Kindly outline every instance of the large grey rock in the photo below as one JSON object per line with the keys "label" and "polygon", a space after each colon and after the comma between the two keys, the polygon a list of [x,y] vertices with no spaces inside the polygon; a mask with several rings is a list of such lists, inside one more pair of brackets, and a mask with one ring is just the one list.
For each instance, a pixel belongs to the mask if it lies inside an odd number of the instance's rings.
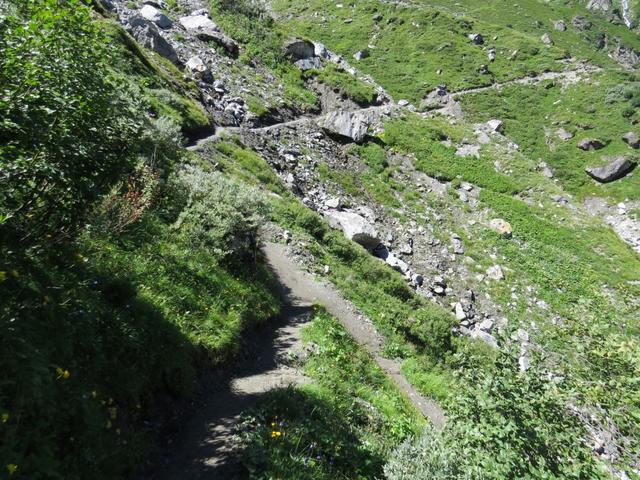
{"label": "large grey rock", "polygon": [[546,45],[552,46],[554,43],[549,34],[548,33],[544,33],[541,37],[541,41]]}
{"label": "large grey rock", "polygon": [[624,134],[622,138],[624,142],[628,144],[630,148],[636,149],[640,148],[640,139],[638,135],[633,132],[629,132],[625,134]]}
{"label": "large grey rock", "polygon": [[173,26],[173,22],[163,13],[155,7],[146,3],[140,10],[140,15],[144,18],[154,23],[159,27],[165,29],[171,28]]}
{"label": "large grey rock", "polygon": [[606,165],[601,167],[596,167],[586,168],[585,171],[593,178],[599,182],[604,183],[613,181],[623,177],[635,167],[635,164],[624,157],[606,157],[604,158],[610,162]]}
{"label": "large grey rock", "polygon": [[580,141],[577,146],[579,148],[586,151],[591,150],[597,150],[602,148],[606,145],[600,140],[592,138],[587,138]]}
{"label": "large grey rock", "polygon": [[334,228],[341,229],[344,233],[346,237],[360,244],[368,249],[375,249],[380,243],[380,239],[378,233],[373,225],[360,215],[352,212],[335,211],[331,210],[324,213],[330,225]]}
{"label": "large grey rock", "polygon": [[166,58],[175,64],[179,63],[178,55],[173,47],[163,38],[155,24],[140,16],[135,16],[129,19],[129,27],[131,32],[134,37],[140,44]]}
{"label": "large grey rock", "polygon": [[218,27],[207,15],[201,14],[203,15],[192,15],[180,18],[179,21],[180,23],[187,31],[195,33],[203,31],[219,31]]}
{"label": "large grey rock", "polygon": [[594,11],[601,11],[608,12],[612,7],[612,0],[590,0],[587,6],[588,9]]}
{"label": "large grey rock", "polygon": [[357,143],[361,143],[365,138],[371,122],[367,114],[361,111],[357,112],[352,112],[344,110],[340,110],[327,115],[322,123],[321,127],[329,133],[350,139]]}
{"label": "large grey rock", "polygon": [[305,71],[313,69],[322,69],[323,67],[322,60],[318,57],[310,57],[312,58],[301,59],[296,61],[295,64],[300,70]]}
{"label": "large grey rock", "polygon": [[298,60],[307,59],[311,58],[315,56],[315,45],[311,42],[307,40],[299,39],[294,39],[287,42],[284,47],[286,53],[294,60]]}

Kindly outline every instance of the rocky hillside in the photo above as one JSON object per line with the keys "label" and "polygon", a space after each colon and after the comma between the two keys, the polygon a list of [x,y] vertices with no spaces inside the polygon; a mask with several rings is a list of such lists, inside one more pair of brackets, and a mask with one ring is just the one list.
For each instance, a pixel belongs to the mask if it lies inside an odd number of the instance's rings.
{"label": "rocky hillside", "polygon": [[[631,0],[403,1],[101,0],[67,7],[84,14],[82,32],[95,29],[96,44],[110,52],[98,64],[111,83],[90,88],[128,91],[125,103],[138,117],[119,109],[99,129],[111,132],[125,117],[126,152],[103,157],[122,171],[74,194],[73,223],[65,218],[39,231],[57,197],[20,189],[34,162],[11,174],[24,159],[39,159],[23,136],[32,111],[45,112],[27,127],[64,135],[94,124],[91,115],[61,133],[39,97],[23,97],[25,87],[0,74],[8,93],[2,101],[5,179],[12,188],[0,210],[3,244],[0,280],[10,293],[3,297],[3,364],[13,376],[0,390],[0,452],[10,477],[114,478],[124,474],[142,478],[376,478],[401,479],[640,478],[640,180],[635,169],[640,158],[640,5]],[[27,8],[0,4],[6,68],[38,78],[40,52],[22,54],[29,29],[51,28],[50,43],[62,42],[63,19],[44,16],[52,1],[36,0]],[[93,310],[99,317],[87,331],[67,323]],[[66,149],[45,149],[54,166],[70,155]],[[71,188],[93,174],[68,168]],[[46,312],[65,336],[33,320]],[[49,420],[64,403],[71,405],[60,420]],[[34,191],[66,182],[46,179]],[[47,403],[47,422],[35,415]],[[71,468],[65,463],[74,455],[83,459]],[[37,327],[15,327],[24,318]],[[87,332],[101,341],[84,344]],[[64,65],[60,75],[75,74]]]}

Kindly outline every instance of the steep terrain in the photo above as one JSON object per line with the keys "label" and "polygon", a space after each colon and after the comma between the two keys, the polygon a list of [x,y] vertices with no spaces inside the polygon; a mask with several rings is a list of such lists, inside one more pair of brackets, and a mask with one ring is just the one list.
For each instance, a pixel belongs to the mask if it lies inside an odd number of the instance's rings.
{"label": "steep terrain", "polygon": [[[144,1],[99,0],[87,8],[77,1],[64,8],[77,13],[78,30],[67,37],[64,12],[55,15],[54,0],[35,0],[26,6],[1,2],[4,62],[3,177],[8,184],[0,213],[2,245],[2,364],[11,379],[0,390],[2,460],[10,477],[110,478],[127,473],[136,478],[384,478],[393,479],[640,478],[640,344],[640,185],[637,174],[640,110],[638,5],[631,1],[377,1],[337,2],[190,0]],[[100,105],[122,105],[99,125],[98,116],[73,117],[42,98],[60,98],[72,105],[92,104],[90,96],[72,100],[74,82],[54,86],[39,80],[39,70],[60,68],[59,78],[90,78],[87,70],[72,62],[68,46],[87,34],[102,57],[93,67],[109,81],[101,86],[84,80],[87,92],[110,92]],[[96,182],[84,188],[88,174],[63,161],[73,153],[81,160],[96,158]],[[59,43],[65,63],[52,61],[44,45]],[[101,139],[73,136],[84,127]],[[28,144],[33,132],[48,132],[38,143]]]}

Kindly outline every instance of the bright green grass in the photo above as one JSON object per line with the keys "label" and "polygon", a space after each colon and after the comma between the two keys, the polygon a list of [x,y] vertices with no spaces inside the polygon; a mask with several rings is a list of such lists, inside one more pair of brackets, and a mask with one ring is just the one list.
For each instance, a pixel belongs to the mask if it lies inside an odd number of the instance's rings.
{"label": "bright green grass", "polygon": [[305,342],[312,342],[318,347],[305,364],[304,371],[312,380],[313,384],[272,391],[266,394],[256,409],[246,417],[242,430],[245,449],[243,463],[254,479],[278,478],[315,479],[366,479],[379,477],[386,459],[393,448],[410,435],[416,434],[426,423],[366,352],[355,343],[339,323],[322,309],[317,309],[312,322],[303,332]]}
{"label": "bright green grass", "polygon": [[[640,198],[640,176],[631,175],[610,184],[597,184],[584,171],[585,167],[603,165],[602,156],[625,155],[635,157],[634,153],[622,140],[623,133],[638,130],[624,114],[637,115],[640,100],[630,92],[630,98],[614,93],[621,86],[631,87],[634,76],[608,72],[596,76],[591,80],[573,85],[564,90],[558,85],[551,83],[545,86],[513,86],[504,88],[500,93],[492,90],[462,97],[462,104],[465,111],[469,113],[471,121],[481,122],[493,118],[500,118],[505,124],[504,133],[519,144],[523,153],[532,159],[541,159],[551,166],[564,187],[581,199],[590,195],[606,196],[615,201]],[[582,151],[575,146],[584,138],[597,138],[608,143],[606,147],[597,151]],[[555,132],[561,127],[574,134],[574,138],[568,141],[560,140]]]}
{"label": "bright green grass", "polygon": [[[286,20],[293,30],[319,41],[351,60],[351,55],[369,45],[371,34],[378,32],[380,36],[370,57],[357,63],[360,70],[370,74],[397,99],[404,98],[416,102],[439,84],[447,84],[451,91],[525,76],[529,73],[559,69],[556,60],[565,56],[560,48],[546,46],[535,36],[499,25],[477,21],[465,16],[456,17],[444,9],[403,7],[371,1],[359,2],[355,8],[336,8],[336,2],[324,0],[314,0],[302,3],[289,0],[279,0],[273,3],[277,12],[294,16]],[[479,74],[479,66],[489,63],[486,51],[480,46],[473,45],[466,36],[473,32],[482,32],[488,45],[503,53],[490,65],[491,75]],[[312,13],[320,10],[328,21],[320,23]],[[377,23],[372,19],[374,14],[382,14],[383,20]],[[344,22],[352,18],[351,24]]]}

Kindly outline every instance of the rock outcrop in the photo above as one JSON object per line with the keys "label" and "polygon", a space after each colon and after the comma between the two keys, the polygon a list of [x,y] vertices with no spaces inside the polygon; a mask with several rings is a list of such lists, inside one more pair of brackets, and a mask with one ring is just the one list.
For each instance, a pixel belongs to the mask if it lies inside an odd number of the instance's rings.
{"label": "rock outcrop", "polygon": [[324,119],[321,125],[324,130],[331,134],[352,140],[357,143],[361,143],[365,138],[371,123],[369,117],[362,111],[354,112],[342,110],[328,114]]}
{"label": "rock outcrop", "polygon": [[381,241],[375,227],[362,216],[354,212],[340,211],[328,211],[323,213],[329,223],[333,228],[340,229],[344,232],[345,236],[350,239],[368,249],[372,250],[378,246]]}
{"label": "rock outcrop", "polygon": [[607,165],[600,167],[594,167],[586,168],[585,170],[589,176],[601,183],[607,183],[623,177],[631,171],[635,166],[635,164],[624,157],[620,156],[621,157],[605,157],[604,159],[609,161]]}

